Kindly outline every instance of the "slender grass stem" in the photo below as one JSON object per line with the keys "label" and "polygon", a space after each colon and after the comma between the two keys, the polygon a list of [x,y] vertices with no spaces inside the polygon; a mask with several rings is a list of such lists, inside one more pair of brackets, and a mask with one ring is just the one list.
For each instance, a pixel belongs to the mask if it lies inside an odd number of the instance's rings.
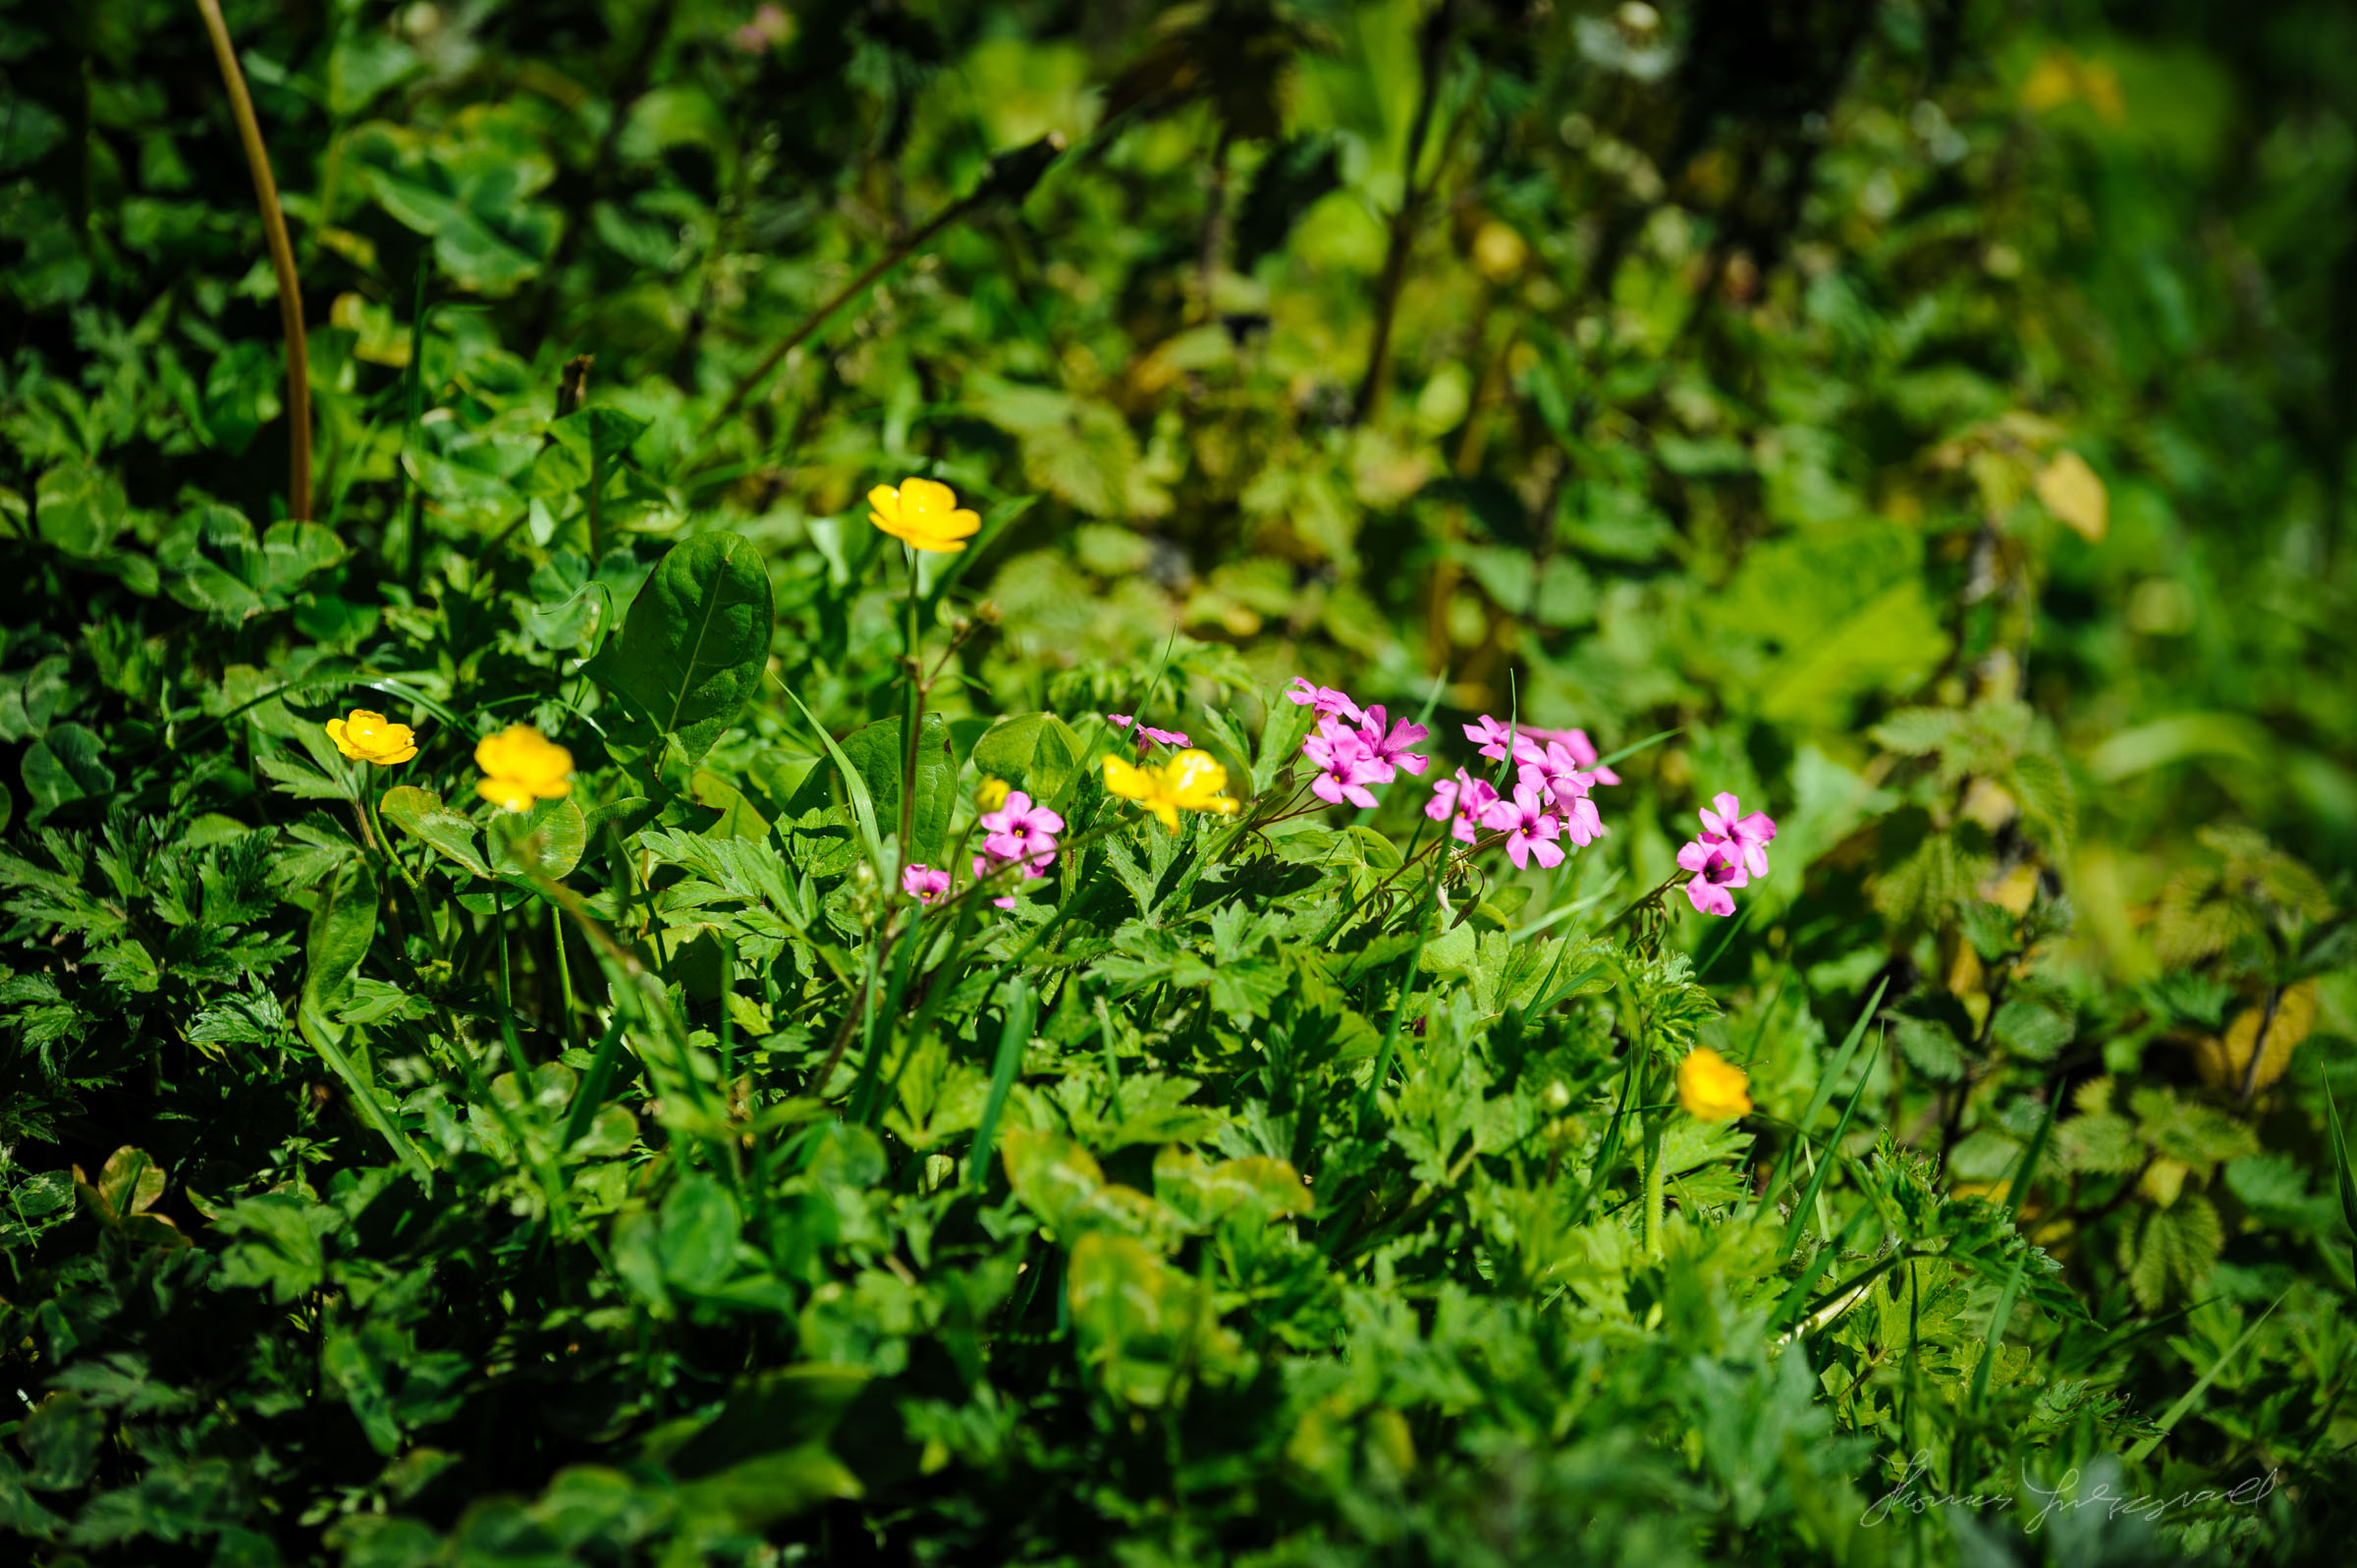
{"label": "slender grass stem", "polygon": [[290,432],[289,516],[298,522],[311,518],[311,416],[307,347],[300,288],[292,247],[269,158],[246,81],[217,0],[196,0],[222,74],[254,188],[276,282],[286,345]]}

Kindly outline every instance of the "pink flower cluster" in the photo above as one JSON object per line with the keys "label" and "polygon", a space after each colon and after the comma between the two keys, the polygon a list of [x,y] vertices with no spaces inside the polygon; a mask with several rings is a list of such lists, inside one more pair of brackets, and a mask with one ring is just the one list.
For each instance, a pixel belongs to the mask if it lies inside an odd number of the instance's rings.
{"label": "pink flower cluster", "polygon": [[1607,833],[1590,792],[1598,782],[1617,783],[1618,777],[1597,767],[1597,752],[1582,730],[1541,731],[1507,726],[1484,714],[1478,724],[1463,726],[1464,734],[1492,761],[1513,760],[1517,776],[1510,796],[1503,796],[1491,785],[1460,769],[1453,780],[1439,781],[1425,813],[1434,821],[1453,821],[1452,834],[1462,842],[1474,842],[1481,828],[1505,834],[1507,856],[1519,870],[1535,857],[1544,868],[1558,867],[1565,856],[1560,839],[1582,848]]}
{"label": "pink flower cluster", "polygon": [[1297,678],[1286,695],[1297,705],[1310,707],[1318,716],[1317,728],[1301,746],[1302,753],[1318,771],[1311,784],[1312,793],[1332,804],[1349,804],[1365,810],[1379,803],[1369,785],[1391,783],[1401,769],[1420,777],[1431,759],[1408,749],[1427,738],[1428,729],[1409,721],[1391,722],[1383,705],[1362,707],[1344,693]]}
{"label": "pink flower cluster", "polygon": [[[1600,765],[1597,750],[1582,730],[1541,730],[1503,725],[1487,715],[1462,729],[1486,758],[1513,763],[1517,774],[1509,795],[1464,770],[1437,781],[1425,809],[1430,819],[1451,824],[1452,837],[1470,845],[1484,830],[1504,835],[1507,856],[1520,869],[1534,859],[1549,869],[1563,861],[1562,839],[1583,847],[1607,832],[1590,792],[1596,784],[1618,784],[1618,776]],[[1401,769],[1421,777],[1430,759],[1407,749],[1427,738],[1425,727],[1404,721],[1393,725],[1382,706],[1361,706],[1345,693],[1297,677],[1285,695],[1318,715],[1317,730],[1303,742],[1302,753],[1318,771],[1310,786],[1321,800],[1368,809],[1378,802],[1368,785],[1391,782]]]}
{"label": "pink flower cluster", "polygon": [[[971,870],[977,883],[1008,866],[1020,866],[1023,880],[1043,879],[1056,856],[1057,836],[1066,828],[1062,815],[1045,806],[1036,806],[1024,791],[1010,791],[999,810],[981,815],[978,825],[983,833],[982,853],[972,857]],[[914,862],[903,871],[903,892],[924,904],[933,902],[950,892],[951,872]],[[1000,908],[1014,908],[1015,899],[1011,893],[992,900]]]}
{"label": "pink flower cluster", "polygon": [[1743,816],[1737,796],[1727,791],[1715,795],[1712,806],[1697,812],[1704,831],[1678,850],[1677,865],[1694,875],[1685,886],[1691,903],[1698,912],[1719,916],[1732,915],[1734,907],[1730,891],[1745,887],[1753,877],[1765,878],[1769,870],[1765,846],[1776,838],[1777,826],[1763,811]]}

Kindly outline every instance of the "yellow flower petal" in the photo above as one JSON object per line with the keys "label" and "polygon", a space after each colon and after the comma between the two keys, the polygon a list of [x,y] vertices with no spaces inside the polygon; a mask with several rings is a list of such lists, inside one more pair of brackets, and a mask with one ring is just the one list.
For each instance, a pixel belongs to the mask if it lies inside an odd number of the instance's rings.
{"label": "yellow flower petal", "polygon": [[898,487],[878,486],[869,491],[870,520],[877,528],[918,550],[934,553],[957,553],[964,548],[963,541],[977,532],[981,521],[976,512],[959,508],[954,490],[937,480],[911,477]]}
{"label": "yellow flower petal", "polygon": [[1748,1076],[1710,1048],[1696,1048],[1680,1063],[1676,1072],[1680,1103],[1689,1114],[1706,1121],[1729,1120],[1750,1113],[1754,1107],[1747,1092]]}
{"label": "yellow flower petal", "polygon": [[[524,790],[527,806],[530,798],[558,799],[570,793],[573,762],[570,752],[545,738],[529,726],[516,725],[477,743],[474,756],[477,766],[493,781]],[[511,790],[495,794],[483,785],[484,798],[502,801]]]}
{"label": "yellow flower petal", "polygon": [[328,720],[322,728],[344,757],[386,766],[408,761],[417,754],[411,728],[388,721],[383,715],[367,710],[355,709],[342,719]]}
{"label": "yellow flower petal", "polygon": [[520,813],[529,809],[534,799],[534,792],[530,784],[522,781],[492,777],[480,781],[476,787],[480,796],[507,811]]}

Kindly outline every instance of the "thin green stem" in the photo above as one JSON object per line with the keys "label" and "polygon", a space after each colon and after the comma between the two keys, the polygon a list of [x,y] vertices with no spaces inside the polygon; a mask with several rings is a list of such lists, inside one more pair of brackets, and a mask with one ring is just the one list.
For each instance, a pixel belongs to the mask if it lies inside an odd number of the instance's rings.
{"label": "thin green stem", "polygon": [[925,698],[919,661],[918,580],[916,553],[911,547],[903,546],[908,575],[904,632],[904,676],[903,752],[900,788],[899,860],[904,868],[912,862],[911,841],[919,737]]}

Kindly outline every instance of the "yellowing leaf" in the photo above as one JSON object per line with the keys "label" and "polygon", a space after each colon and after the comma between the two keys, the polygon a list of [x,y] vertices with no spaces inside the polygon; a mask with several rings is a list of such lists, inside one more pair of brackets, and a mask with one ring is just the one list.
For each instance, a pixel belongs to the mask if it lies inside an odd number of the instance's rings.
{"label": "yellowing leaf", "polygon": [[2092,543],[2102,541],[2108,532],[2109,508],[2108,493],[2103,482],[2090,465],[2074,452],[2065,449],[2058,452],[2036,476],[2035,489],[2040,501],[2061,521]]}
{"label": "yellowing leaf", "polygon": [[[2254,1093],[2267,1088],[2283,1076],[2295,1048],[2307,1038],[2313,1026],[2317,1002],[2317,984],[2309,979],[2282,991],[2271,1019],[2263,1002],[2246,1008],[2229,1023],[2222,1037],[2207,1037],[2196,1044],[2196,1055],[2206,1079],[2215,1087],[2239,1092],[2247,1075]],[[2256,1075],[2249,1075],[2255,1047],[2260,1056]],[[2264,1046],[2259,1042],[2262,1025],[2266,1026]]]}

